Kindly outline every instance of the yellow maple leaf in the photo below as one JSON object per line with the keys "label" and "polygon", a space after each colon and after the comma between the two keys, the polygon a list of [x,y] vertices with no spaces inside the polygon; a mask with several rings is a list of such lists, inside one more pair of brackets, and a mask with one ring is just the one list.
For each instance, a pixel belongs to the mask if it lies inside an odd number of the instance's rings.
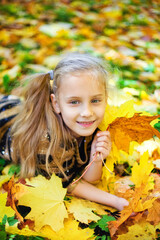
{"label": "yellow maple leaf", "polygon": [[79,221],[83,223],[88,224],[90,220],[91,221],[97,221],[101,218],[92,212],[96,209],[88,205],[88,201],[79,199],[78,198],[74,198],[70,201],[72,202],[66,202],[66,204],[67,208],[70,213],[73,213],[74,218]]}
{"label": "yellow maple leaf", "polygon": [[54,231],[58,231],[59,229],[63,228],[63,224],[64,218],[67,218],[68,216],[63,200],[66,193],[67,189],[62,188],[62,184],[61,179],[54,174],[53,174],[50,180],[48,180],[42,176],[38,176],[30,180],[27,180],[27,184],[31,185],[31,187],[29,186],[24,186],[25,190],[25,194],[19,199],[19,205],[29,206],[31,208],[31,212],[25,218],[30,219],[35,221],[35,230],[38,231],[45,225],[50,225],[51,227]]}
{"label": "yellow maple leaf", "polygon": [[114,172],[114,163],[120,161],[120,153],[115,144],[113,142],[111,151],[110,153],[103,168],[102,177],[102,183],[104,187],[105,185],[107,189],[108,182],[109,184],[111,177],[112,179],[114,175],[113,170]]}
{"label": "yellow maple leaf", "polygon": [[129,100],[119,106],[121,107],[113,106],[110,105],[108,103],[105,110],[105,112],[103,120],[99,126],[99,128],[101,131],[105,131],[110,123],[111,123],[118,117],[124,117],[129,118],[133,116],[136,111],[135,112],[134,105],[134,101],[132,100]]}
{"label": "yellow maple leaf", "polygon": [[34,230],[30,230],[28,226],[27,226],[24,228],[20,230],[17,225],[19,224],[17,223],[12,226],[6,225],[5,230],[7,233],[12,234],[16,234],[26,236],[37,236],[46,237],[43,233],[32,231]]}
{"label": "yellow maple leaf", "polygon": [[64,228],[59,230],[60,231],[55,232],[49,225],[44,225],[46,226],[42,227],[40,231],[38,232],[31,230],[30,230],[28,226],[26,226],[20,230],[17,226],[17,222],[16,224],[12,226],[6,225],[6,232],[12,234],[17,234],[27,236],[39,236],[52,240],[75,240],[76,238],[78,239],[85,240],[90,239],[91,236],[93,236],[94,231],[88,228],[82,229],[78,227],[78,225],[79,223],[71,217],[68,217],[70,218],[64,220]]}
{"label": "yellow maple leaf", "polygon": [[146,185],[145,190],[144,188],[144,193],[148,193],[149,190],[153,189],[154,185],[153,177],[149,175],[153,169],[154,167],[153,163],[150,161],[149,160],[149,155],[147,150],[141,157],[140,159],[140,163],[135,162],[132,169],[132,173],[131,180],[135,185],[137,188],[141,186],[142,184]]}
{"label": "yellow maple leaf", "polygon": [[123,234],[118,236],[118,240],[124,240],[128,239],[135,240],[139,239],[140,240],[151,240],[156,239],[156,230],[154,226],[146,222],[142,223],[144,224],[134,224],[132,227],[131,225],[128,229],[130,230],[125,234]]}
{"label": "yellow maple leaf", "polygon": [[143,199],[140,199],[137,204],[137,205],[134,210],[136,212],[141,212],[147,209],[148,209],[152,208],[153,204],[153,202],[154,202],[156,198],[152,198],[152,199],[147,200],[144,202],[143,203]]}
{"label": "yellow maple leaf", "polygon": [[111,207],[104,205],[100,204],[87,200],[80,199],[83,201],[85,201],[86,207],[88,207],[94,209],[95,212],[100,215],[104,215],[106,214],[106,210],[111,211],[111,212],[115,211],[115,209]]}
{"label": "yellow maple leaf", "polygon": [[0,177],[0,187],[2,187],[2,186],[5,182],[10,181],[8,180],[12,177],[8,175],[3,175],[1,176]]}
{"label": "yellow maple leaf", "polygon": [[3,219],[4,215],[7,215],[7,217],[10,217],[15,215],[15,211],[10,207],[7,207],[6,205],[7,197],[7,193],[6,193],[1,194],[0,192],[0,221]]}
{"label": "yellow maple leaf", "polygon": [[50,226],[45,226],[41,229],[41,233],[46,237],[51,240],[73,240],[78,239],[82,240],[93,239],[91,238],[93,235],[94,231],[88,228],[82,229],[81,230],[78,226],[79,224],[77,221],[70,218],[68,219],[66,219],[64,223],[64,228],[60,229],[58,232],[54,232],[51,228]]}

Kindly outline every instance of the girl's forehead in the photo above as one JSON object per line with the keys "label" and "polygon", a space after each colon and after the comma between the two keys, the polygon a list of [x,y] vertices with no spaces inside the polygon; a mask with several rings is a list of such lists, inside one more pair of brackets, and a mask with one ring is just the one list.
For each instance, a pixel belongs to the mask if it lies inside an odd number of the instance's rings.
{"label": "girl's forehead", "polygon": [[61,83],[68,83],[70,82],[69,79],[72,79],[73,83],[77,84],[84,83],[85,80],[86,84],[88,82],[90,82],[90,84],[95,84],[97,85],[102,84],[106,85],[106,82],[103,76],[99,73],[93,70],[94,71],[87,71],[81,72],[83,71],[77,72],[69,73],[64,76],[61,80]]}
{"label": "girl's forehead", "polygon": [[83,74],[79,74],[69,75],[65,76],[61,83],[59,87],[59,94],[62,95],[67,95],[69,96],[74,94],[75,95],[85,95],[85,94],[89,95],[104,94],[105,92],[105,86],[102,80],[98,78],[88,74],[82,73]]}

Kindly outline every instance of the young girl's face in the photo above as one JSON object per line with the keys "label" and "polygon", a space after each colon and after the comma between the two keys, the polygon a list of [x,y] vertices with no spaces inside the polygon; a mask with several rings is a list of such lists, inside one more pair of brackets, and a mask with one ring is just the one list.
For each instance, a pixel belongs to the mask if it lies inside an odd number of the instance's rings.
{"label": "young girl's face", "polygon": [[71,131],[74,137],[88,136],[92,134],[98,126],[102,120],[104,115],[106,104],[106,93],[104,83],[99,79],[94,78],[90,75],[84,72],[78,75],[68,75],[61,81],[60,86],[58,90],[58,94],[57,99],[53,93],[51,96],[52,104],[55,111],[62,116],[63,120],[68,127]]}

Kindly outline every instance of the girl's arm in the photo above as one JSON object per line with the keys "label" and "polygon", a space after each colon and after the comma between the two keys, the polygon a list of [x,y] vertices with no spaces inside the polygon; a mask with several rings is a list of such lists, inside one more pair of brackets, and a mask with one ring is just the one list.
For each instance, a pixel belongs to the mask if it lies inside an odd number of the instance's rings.
{"label": "girl's arm", "polygon": [[127,200],[123,198],[121,198],[106,192],[100,189],[99,189],[93,185],[82,180],[81,179],[71,193],[73,195],[77,197],[83,198],[88,200],[96,202],[101,204],[108,205],[117,209],[120,211],[123,210],[124,206],[126,206],[129,204]]}
{"label": "girl's arm", "polygon": [[[102,159],[104,159],[109,155],[111,148],[111,144],[110,133],[107,131],[99,132],[98,132],[94,138],[94,139],[91,146],[90,160],[89,163],[93,161],[86,173],[84,174],[83,179],[89,182],[93,182],[98,180],[101,178],[102,170]],[[96,152],[97,153],[95,161],[94,162],[93,160],[95,156]]]}

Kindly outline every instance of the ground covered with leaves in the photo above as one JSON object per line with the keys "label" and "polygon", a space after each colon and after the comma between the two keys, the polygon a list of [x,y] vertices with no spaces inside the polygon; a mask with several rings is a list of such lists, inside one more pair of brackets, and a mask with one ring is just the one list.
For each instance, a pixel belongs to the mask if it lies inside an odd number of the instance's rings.
{"label": "ground covered with leaves", "polygon": [[66,189],[62,188],[60,179],[54,175],[49,181],[41,176],[30,179],[19,180],[16,176],[19,170],[19,166],[9,165],[4,160],[0,158],[0,186],[1,190],[0,197],[0,239],[35,240],[50,239],[56,240],[89,239],[104,240],[143,239],[147,240],[154,239],[160,239],[160,147],[160,125],[159,121],[160,107],[160,62],[159,1],[135,0],[112,1],[108,0],[96,1],[80,0],[72,1],[68,0],[54,1],[50,0],[38,1],[12,1],[2,0],[0,7],[0,94],[19,94],[19,84],[24,77],[34,73],[47,71],[53,69],[63,54],[73,51],[87,52],[101,57],[108,62],[111,67],[113,76],[109,82],[109,98],[104,119],[99,128],[103,130],[109,129],[112,137],[112,151],[104,166],[102,178],[97,187],[114,194],[125,197],[130,203],[120,214],[114,209],[91,202],[66,195]]}

